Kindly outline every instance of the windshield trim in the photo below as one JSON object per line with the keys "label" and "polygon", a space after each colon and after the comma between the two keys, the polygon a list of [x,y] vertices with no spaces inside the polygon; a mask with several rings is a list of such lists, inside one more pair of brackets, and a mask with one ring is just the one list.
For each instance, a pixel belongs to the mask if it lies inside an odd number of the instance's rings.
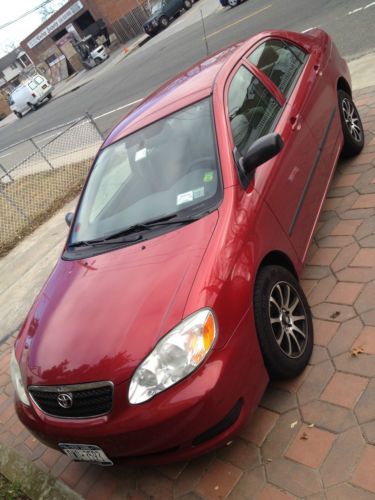
{"label": "windshield trim", "polygon": [[[173,111],[153,121],[110,143],[103,148],[101,147],[98,152],[89,171],[80,195],[66,241],[62,258],[68,260],[74,260],[84,258],[90,255],[96,255],[109,252],[125,246],[135,245],[179,228],[179,225],[163,226],[160,227],[161,231],[154,229],[146,234],[149,236],[137,241],[120,243],[119,245],[103,247],[69,247],[71,244],[71,238],[75,222],[76,214],[79,212],[83,198],[87,188],[88,183],[96,164],[100,153],[115,144],[159,121],[173,115],[201,102],[206,100],[208,101],[211,118],[214,156],[217,165],[218,183],[217,202],[208,209],[205,209],[198,204],[193,208],[193,213],[197,212],[197,216],[201,215],[198,220],[212,213],[219,208],[223,200],[224,194],[224,184],[218,143],[217,130],[213,105],[213,96],[211,94],[203,98],[197,100]],[[201,214],[198,212],[201,207]]]}

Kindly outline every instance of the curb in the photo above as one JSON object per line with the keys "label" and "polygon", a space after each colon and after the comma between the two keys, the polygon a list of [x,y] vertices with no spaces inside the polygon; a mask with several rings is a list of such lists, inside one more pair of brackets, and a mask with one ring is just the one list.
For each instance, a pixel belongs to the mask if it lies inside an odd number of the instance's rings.
{"label": "curb", "polygon": [[5,476],[8,480],[19,484],[23,492],[33,500],[82,500],[82,497],[61,482],[56,479],[50,474],[44,471],[15,451],[0,443],[0,473]]}

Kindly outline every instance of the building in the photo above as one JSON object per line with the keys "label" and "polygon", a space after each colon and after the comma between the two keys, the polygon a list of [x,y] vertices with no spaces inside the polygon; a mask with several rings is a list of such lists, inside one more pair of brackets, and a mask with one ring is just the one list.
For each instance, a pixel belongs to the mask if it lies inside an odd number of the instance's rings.
{"label": "building", "polygon": [[33,67],[33,63],[29,56],[22,50],[16,49],[0,59],[0,89],[5,89],[10,90],[16,87],[21,83],[23,74],[28,71]]}
{"label": "building", "polygon": [[54,80],[64,78],[63,72],[67,75],[73,73],[81,68],[79,55],[74,48],[74,43],[90,35],[95,39],[99,37],[105,43],[109,44],[111,34],[115,34],[117,39],[122,43],[142,32],[143,21],[148,17],[148,11],[141,0],[70,0],[26,38],[21,42],[21,46],[24,51],[35,63],[39,71],[46,73]]}

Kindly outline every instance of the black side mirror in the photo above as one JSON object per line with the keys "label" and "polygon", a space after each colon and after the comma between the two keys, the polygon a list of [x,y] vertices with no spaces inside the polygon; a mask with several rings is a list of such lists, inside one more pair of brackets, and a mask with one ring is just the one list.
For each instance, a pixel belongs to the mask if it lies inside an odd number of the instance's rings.
{"label": "black side mirror", "polygon": [[260,138],[253,143],[250,147],[243,159],[243,167],[247,174],[251,173],[255,169],[278,154],[282,150],[284,143],[280,135],[276,133],[270,133]]}
{"label": "black side mirror", "polygon": [[72,212],[70,212],[65,215],[65,221],[68,227],[70,227],[74,216],[74,213]]}

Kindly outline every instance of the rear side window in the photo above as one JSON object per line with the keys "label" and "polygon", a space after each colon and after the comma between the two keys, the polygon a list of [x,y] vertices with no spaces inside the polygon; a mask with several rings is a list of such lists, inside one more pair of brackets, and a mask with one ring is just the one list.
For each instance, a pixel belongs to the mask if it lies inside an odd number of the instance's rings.
{"label": "rear side window", "polygon": [[38,84],[33,80],[34,81],[31,81],[28,85],[31,90],[35,90],[37,88]]}
{"label": "rear side window", "polygon": [[263,72],[279,89],[286,96],[294,86],[307,58],[307,54],[299,48],[282,40],[268,40],[254,50],[247,59]]}
{"label": "rear side window", "polygon": [[273,96],[255,76],[245,67],[241,66],[234,77],[229,87],[228,102],[229,116],[234,144],[243,157],[254,141],[272,131],[274,126],[275,121],[280,109],[280,106]]}
{"label": "rear side window", "polygon": [[38,76],[34,78],[34,80],[38,85],[43,83],[44,81],[42,77],[40,76]]}

